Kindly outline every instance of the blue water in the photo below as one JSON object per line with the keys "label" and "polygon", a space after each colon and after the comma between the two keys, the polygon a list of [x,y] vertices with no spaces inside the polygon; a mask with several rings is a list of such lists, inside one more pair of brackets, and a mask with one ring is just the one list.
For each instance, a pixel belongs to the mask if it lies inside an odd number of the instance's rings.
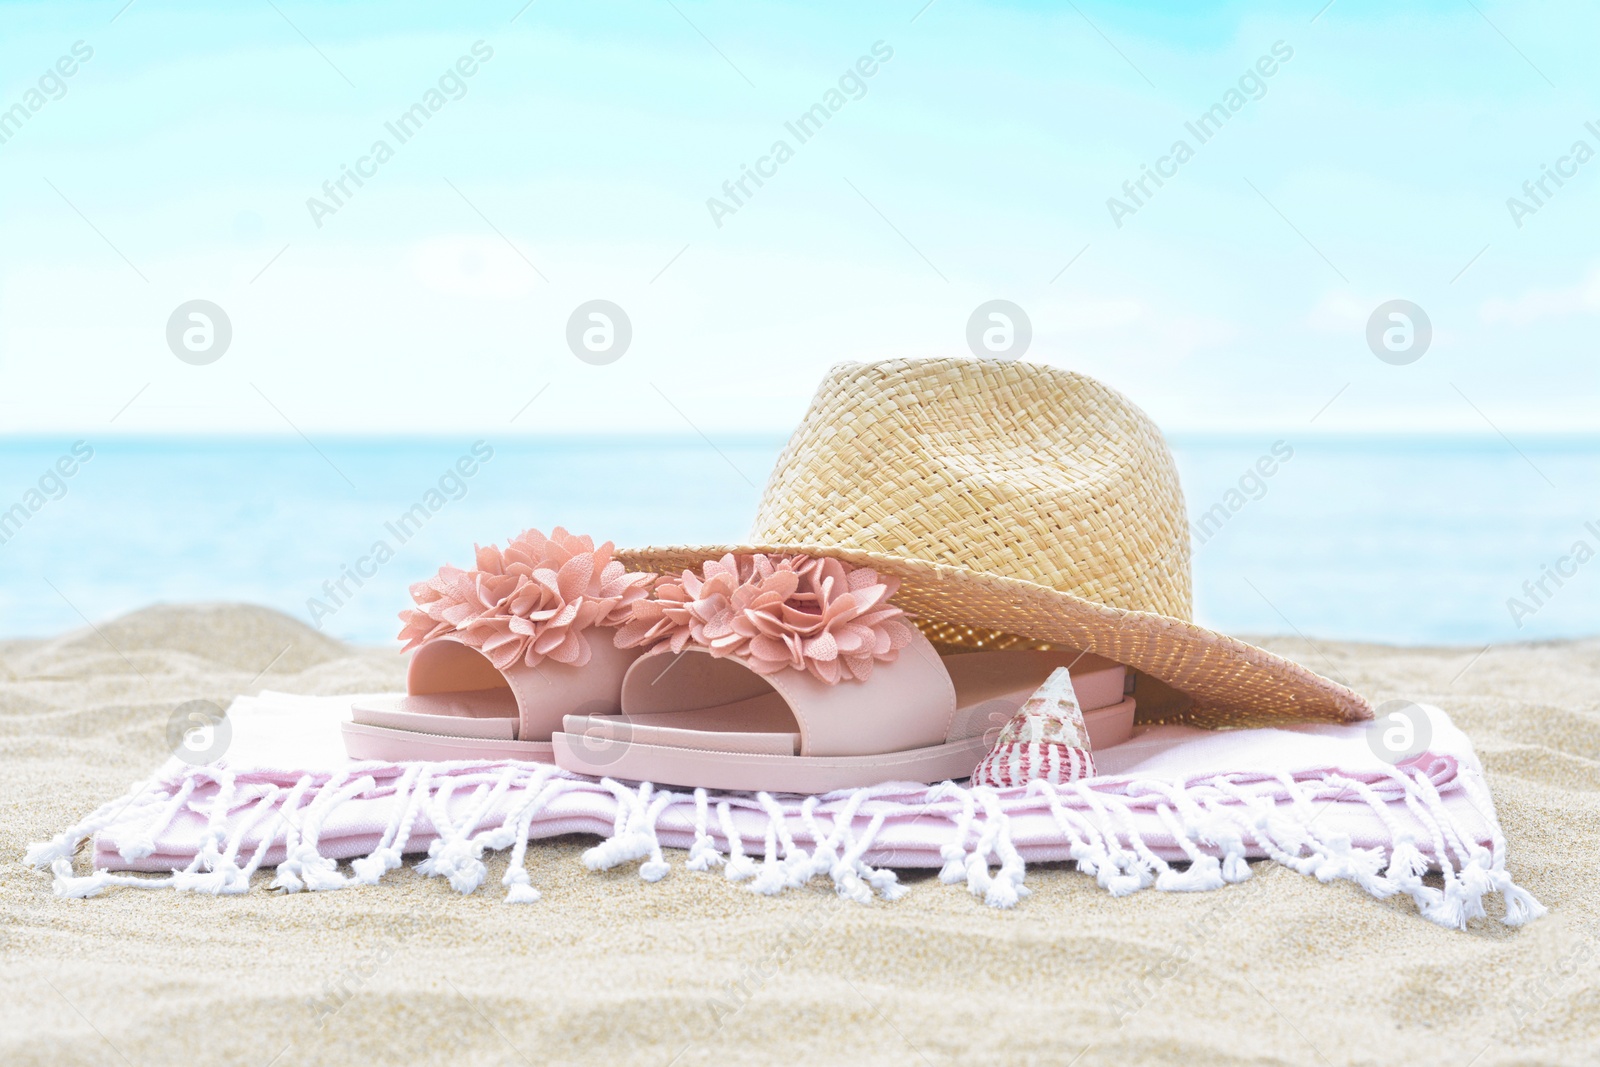
{"label": "blue water", "polygon": [[[529,525],[563,525],[623,544],[718,542],[741,538],[782,439],[498,440],[487,462],[472,459],[473,439],[267,439],[101,439],[86,442],[94,456],[59,481],[46,474],[74,445],[67,438],[0,439],[0,512],[22,502],[27,519],[0,528],[0,636],[35,636],[75,628],[157,602],[236,600],[271,605],[341,638],[378,644],[392,640],[408,586],[446,561],[468,565],[472,543],[506,538]],[[1179,437],[1173,442],[1193,519],[1220,503],[1194,553],[1197,618],[1224,631],[1412,643],[1479,643],[1600,633],[1600,559],[1562,564],[1573,576],[1525,593],[1581,541],[1600,551],[1600,439],[1463,438],[1318,438],[1284,441],[1292,456],[1266,463],[1270,477],[1248,476],[1277,440],[1267,437]],[[1530,610],[1517,626],[1506,601],[1513,596]],[[421,525],[393,525],[420,501]],[[383,563],[372,558],[379,542],[394,554]]]}

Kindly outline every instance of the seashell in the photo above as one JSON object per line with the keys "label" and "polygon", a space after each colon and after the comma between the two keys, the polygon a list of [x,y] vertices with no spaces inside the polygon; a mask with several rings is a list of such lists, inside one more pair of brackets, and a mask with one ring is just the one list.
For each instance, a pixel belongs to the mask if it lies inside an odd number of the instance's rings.
{"label": "seashell", "polygon": [[1087,729],[1068,669],[1058,667],[1028,699],[1002,729],[992,749],[976,767],[972,777],[973,784],[1001,788],[1021,786],[1032,780],[1045,780],[1057,785],[1096,775]]}

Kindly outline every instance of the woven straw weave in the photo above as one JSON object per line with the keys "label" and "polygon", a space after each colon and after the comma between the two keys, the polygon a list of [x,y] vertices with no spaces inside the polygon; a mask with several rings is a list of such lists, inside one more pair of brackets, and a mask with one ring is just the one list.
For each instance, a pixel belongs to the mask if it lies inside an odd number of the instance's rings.
{"label": "woven straw weave", "polygon": [[772,473],[746,545],[657,548],[618,552],[628,566],[660,571],[689,569],[726,552],[797,552],[830,555],[901,579],[895,603],[911,613],[941,652],[1019,646],[1072,648],[1103,656],[1138,670],[1140,716],[1221,726],[1277,721],[1348,721],[1372,716],[1366,700],[1347,689],[1263,650],[1192,624],[1189,541],[1185,508],[1173,458],[1152,420],[1119,393],[1090,378],[1040,364],[940,358],[839,365],[829,373]]}

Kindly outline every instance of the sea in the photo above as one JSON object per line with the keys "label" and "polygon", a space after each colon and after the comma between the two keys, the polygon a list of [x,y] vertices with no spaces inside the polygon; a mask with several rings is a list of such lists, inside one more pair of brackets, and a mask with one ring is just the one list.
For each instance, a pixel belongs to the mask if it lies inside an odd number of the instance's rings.
{"label": "sea", "polygon": [[[409,587],[447,562],[470,566],[475,544],[505,540],[528,527],[563,527],[622,545],[724,543],[743,538],[783,437],[476,438],[79,438],[0,437],[0,638],[41,637],[89,626],[154,603],[247,602],[270,606],[339,639],[379,645],[393,641]],[[1470,645],[1600,635],[1600,436],[1281,437],[1257,435],[1176,435],[1171,439],[1190,512],[1196,620],[1225,632],[1420,645]]]}

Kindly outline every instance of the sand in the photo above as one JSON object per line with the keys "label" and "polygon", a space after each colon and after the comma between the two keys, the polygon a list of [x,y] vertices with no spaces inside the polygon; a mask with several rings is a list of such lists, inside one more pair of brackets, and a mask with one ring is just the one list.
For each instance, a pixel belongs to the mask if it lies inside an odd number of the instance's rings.
{"label": "sand", "polygon": [[115,889],[93,900],[56,900],[47,877],[19,863],[23,850],[150,772],[163,758],[168,714],[188,699],[227,700],[260,687],[325,694],[401,687],[402,659],[392,651],[346,647],[264,608],[211,605],[155,608],[53,640],[0,642],[0,954],[0,1064],[716,1063],[868,1063],[1291,1064],[1597,1062],[1600,1040],[1600,640],[1480,648],[1405,649],[1271,638],[1261,643],[1382,699],[1402,697],[1443,705],[1478,745],[1509,841],[1511,873],[1552,912],[1522,931],[1477,919],[1465,934],[1420,920],[1409,900],[1376,902],[1349,883],[1324,885],[1264,862],[1250,881],[1211,893],[1110,897],[1067,866],[1030,869],[1031,898],[1002,913],[923,874],[908,878],[915,890],[898,904],[841,902],[825,884],[770,899],[679,865],[663,883],[644,884],[632,869],[590,874],[577,859],[588,840],[534,846],[527,863],[542,901],[508,908],[497,891],[465,897],[405,869],[369,890],[224,898]]}

